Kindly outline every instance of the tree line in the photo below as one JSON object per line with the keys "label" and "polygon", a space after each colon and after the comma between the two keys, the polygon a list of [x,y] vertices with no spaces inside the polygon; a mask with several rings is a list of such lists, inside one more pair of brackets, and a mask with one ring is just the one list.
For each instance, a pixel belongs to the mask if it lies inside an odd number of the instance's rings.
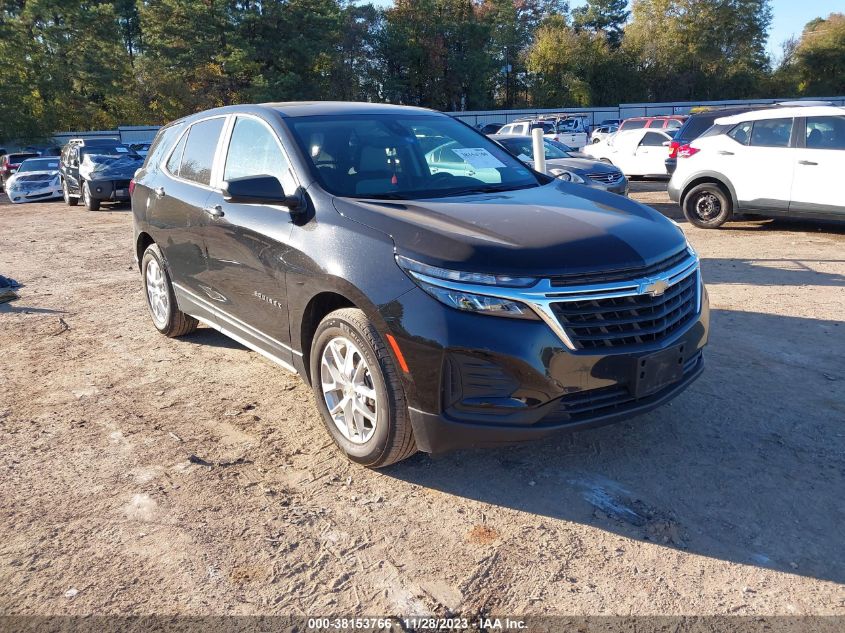
{"label": "tree line", "polygon": [[315,99],[386,101],[449,110],[610,105],[622,102],[840,95],[845,93],[845,14],[834,14],[808,23],[800,37],[784,43],[782,57],[774,62],[766,53],[767,32],[772,14],[769,0],[635,0],[630,10],[627,0],[594,0],[571,10],[566,0],[399,0],[385,8],[350,0],[0,0],[0,140],[46,137],[54,131],[111,128],[123,124],[160,124],[198,110],[232,103]]}

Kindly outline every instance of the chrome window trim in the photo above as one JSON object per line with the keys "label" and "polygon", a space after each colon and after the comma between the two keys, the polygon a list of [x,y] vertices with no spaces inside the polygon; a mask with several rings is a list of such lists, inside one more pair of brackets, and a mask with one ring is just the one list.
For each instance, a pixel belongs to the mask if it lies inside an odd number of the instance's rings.
{"label": "chrome window trim", "polygon": [[568,287],[556,287],[551,285],[551,279],[545,277],[529,288],[512,288],[500,286],[455,282],[410,271],[411,275],[422,282],[447,289],[494,297],[523,303],[531,308],[552,330],[570,350],[579,351],[554,313],[552,304],[566,302],[626,297],[648,294],[645,289],[656,282],[665,282],[668,288],[682,281],[693,274],[697,275],[696,315],[701,312],[702,288],[699,258],[688,250],[688,257],[679,264],[659,274],[635,278],[629,281],[579,285]]}

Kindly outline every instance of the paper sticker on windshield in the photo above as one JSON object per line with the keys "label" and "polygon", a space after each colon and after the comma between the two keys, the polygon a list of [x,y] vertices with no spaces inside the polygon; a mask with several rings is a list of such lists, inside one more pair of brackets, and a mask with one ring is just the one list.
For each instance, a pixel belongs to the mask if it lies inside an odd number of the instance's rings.
{"label": "paper sticker on windshield", "polygon": [[517,157],[519,160],[524,161],[532,161],[533,159],[529,156],[525,155],[524,153],[520,153]]}
{"label": "paper sticker on windshield", "polygon": [[119,147],[115,147],[115,151],[119,153],[127,153],[127,148],[117,146]]}
{"label": "paper sticker on windshield", "polygon": [[460,149],[452,149],[453,152],[459,156],[472,167],[476,169],[495,168],[503,168],[506,166],[494,156],[490,152],[483,148],[464,148]]}

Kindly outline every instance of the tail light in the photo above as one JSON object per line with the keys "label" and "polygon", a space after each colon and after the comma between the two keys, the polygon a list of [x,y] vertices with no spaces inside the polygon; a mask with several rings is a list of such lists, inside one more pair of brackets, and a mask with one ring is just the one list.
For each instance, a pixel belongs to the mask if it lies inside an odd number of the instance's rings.
{"label": "tail light", "polygon": [[135,188],[136,183],[134,179],[134,178],[130,180],[128,188],[129,193],[130,197],[133,193]]}
{"label": "tail light", "polygon": [[687,158],[692,156],[700,151],[700,149],[693,147],[688,144],[678,146],[680,147],[677,150],[677,158]]}
{"label": "tail light", "polygon": [[670,142],[669,149],[669,158],[677,158],[678,154],[678,150],[680,146],[679,142],[674,140]]}

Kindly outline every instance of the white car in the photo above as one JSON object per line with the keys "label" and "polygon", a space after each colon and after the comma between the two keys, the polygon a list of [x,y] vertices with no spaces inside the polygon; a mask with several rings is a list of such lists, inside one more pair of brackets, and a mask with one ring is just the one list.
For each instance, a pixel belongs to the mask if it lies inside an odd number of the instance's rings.
{"label": "white car", "polygon": [[670,130],[641,128],[637,129],[620,131],[584,148],[582,153],[617,166],[626,176],[655,177],[664,177],[668,175],[665,163],[674,131]]}
{"label": "white car", "polygon": [[62,197],[62,190],[59,175],[59,157],[43,157],[24,160],[16,173],[10,177],[6,184],[6,193],[12,203],[20,203],[44,200]]}
{"label": "white car", "polygon": [[590,143],[593,144],[597,143],[605,139],[618,131],[618,126],[613,125],[611,126],[599,126],[595,128],[592,132],[590,136]]}
{"label": "white car", "polygon": [[677,166],[668,185],[669,197],[680,205],[691,224],[704,228],[716,228],[729,219],[735,210],[770,216],[788,216],[818,219],[845,219],[845,109],[831,106],[808,106],[757,110],[716,119],[712,127],[689,144],[678,147]]}
{"label": "white car", "polygon": [[532,120],[516,121],[502,126],[496,133],[500,135],[531,136],[531,130],[537,127],[542,127],[544,131],[544,137],[561,143],[572,148],[579,149],[588,143],[586,120],[583,116],[559,116]]}

